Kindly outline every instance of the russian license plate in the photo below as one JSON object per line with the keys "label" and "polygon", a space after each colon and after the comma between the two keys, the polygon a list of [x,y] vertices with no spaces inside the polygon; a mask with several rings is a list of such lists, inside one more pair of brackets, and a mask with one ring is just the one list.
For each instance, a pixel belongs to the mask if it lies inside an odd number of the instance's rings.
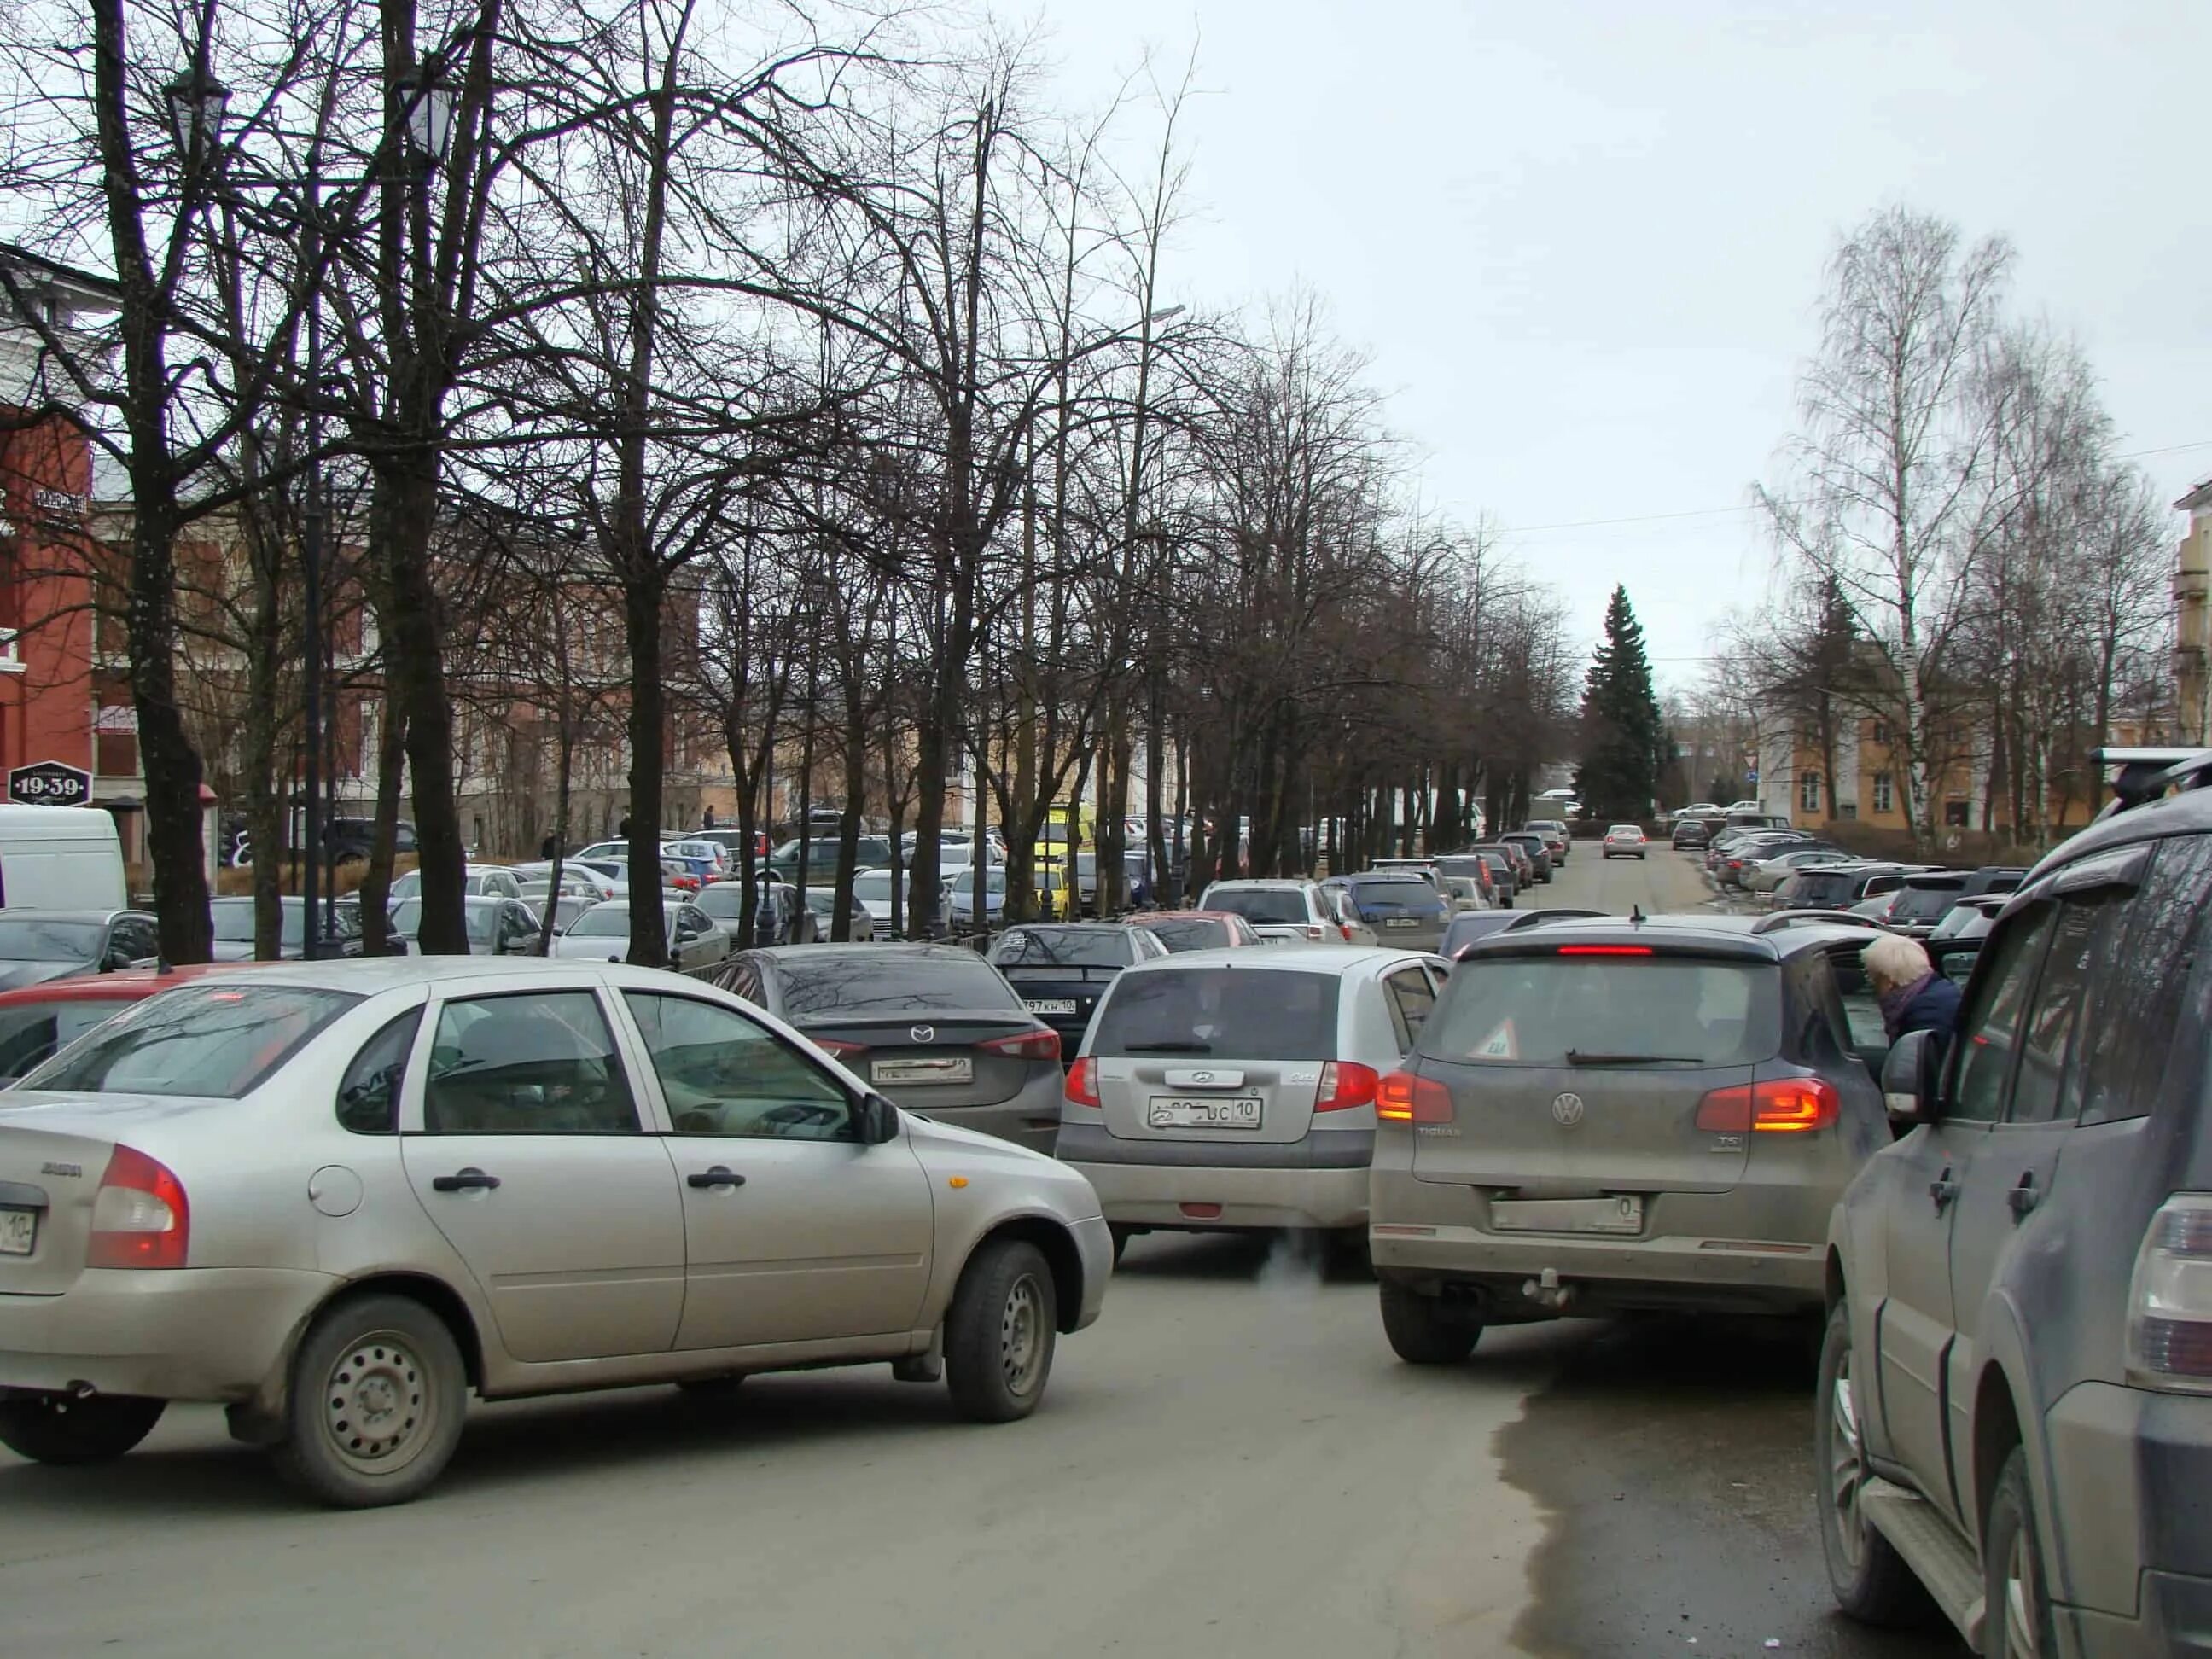
{"label": "russian license plate", "polygon": [[1263,1103],[1259,1097],[1152,1097],[1149,1102],[1148,1123],[1152,1127],[1194,1127],[1255,1129],[1261,1126]]}
{"label": "russian license plate", "polygon": [[1407,917],[1392,917],[1385,920],[1385,927],[1389,928],[1413,928],[1419,925],[1419,918]]}
{"label": "russian license plate", "polygon": [[879,1085],[949,1085],[970,1083],[973,1079],[973,1057],[963,1055],[917,1059],[872,1060],[871,1066],[871,1081]]}
{"label": "russian license plate", "polygon": [[1025,1007],[1032,1013],[1041,1015],[1073,1015],[1076,1011],[1077,1005],[1073,999],[1025,999]]}
{"label": "russian license plate", "polygon": [[28,1255],[33,1253],[37,1232],[38,1212],[26,1209],[0,1209],[0,1255]]}
{"label": "russian license plate", "polygon": [[1490,1222],[1494,1231],[1636,1235],[1642,1231],[1644,1200],[1640,1194],[1583,1199],[1492,1201]]}

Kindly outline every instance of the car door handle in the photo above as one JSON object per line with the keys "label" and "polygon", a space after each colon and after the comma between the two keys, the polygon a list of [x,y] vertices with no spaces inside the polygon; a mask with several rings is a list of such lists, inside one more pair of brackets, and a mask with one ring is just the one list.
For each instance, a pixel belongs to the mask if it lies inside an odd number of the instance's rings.
{"label": "car door handle", "polygon": [[434,1176],[431,1185],[435,1192],[447,1193],[479,1189],[496,1189],[501,1184],[500,1178],[475,1167],[465,1167],[454,1174]]}
{"label": "car door handle", "polygon": [[688,1174],[685,1178],[688,1185],[694,1188],[732,1188],[740,1187],[745,1183],[746,1176],[720,1164],[710,1167],[707,1171]]}
{"label": "car door handle", "polygon": [[1941,1213],[1957,1195],[1960,1185],[1952,1179],[1952,1169],[1948,1165],[1937,1178],[1929,1183],[1929,1191],[1937,1213]]}
{"label": "car door handle", "polygon": [[2008,1194],[2008,1204],[2016,1219],[2022,1218],[2034,1208],[2039,1200],[2039,1194],[2035,1187],[2033,1171],[2024,1171],[2019,1181]]}

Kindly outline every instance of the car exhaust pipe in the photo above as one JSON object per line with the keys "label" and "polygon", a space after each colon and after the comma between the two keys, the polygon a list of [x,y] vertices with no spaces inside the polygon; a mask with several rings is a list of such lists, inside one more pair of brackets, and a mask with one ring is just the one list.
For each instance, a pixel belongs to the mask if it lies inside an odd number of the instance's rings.
{"label": "car exhaust pipe", "polygon": [[1574,1300],[1576,1289],[1571,1285],[1562,1285],[1556,1268],[1545,1268],[1540,1276],[1525,1281],[1522,1288],[1524,1297],[1557,1313],[1563,1313]]}

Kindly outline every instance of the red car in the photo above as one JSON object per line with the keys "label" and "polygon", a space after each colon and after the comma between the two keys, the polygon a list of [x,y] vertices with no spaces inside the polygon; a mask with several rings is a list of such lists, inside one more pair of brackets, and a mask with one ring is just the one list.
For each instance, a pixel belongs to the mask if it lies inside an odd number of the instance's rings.
{"label": "red car", "polygon": [[252,963],[225,963],[174,967],[165,971],[134,968],[58,980],[0,993],[0,1083],[20,1078],[84,1032],[110,1018],[124,1006],[211,972],[228,972],[257,965]]}
{"label": "red car", "polygon": [[1216,948],[1256,946],[1266,944],[1245,917],[1228,912],[1195,909],[1140,914],[1132,921],[1152,933],[1171,953]]}

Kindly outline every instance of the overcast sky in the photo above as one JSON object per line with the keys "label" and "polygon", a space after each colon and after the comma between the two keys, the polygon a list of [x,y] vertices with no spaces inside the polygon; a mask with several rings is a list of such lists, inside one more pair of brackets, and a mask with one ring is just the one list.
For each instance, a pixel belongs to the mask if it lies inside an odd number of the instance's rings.
{"label": "overcast sky", "polygon": [[[2168,500],[2212,470],[2212,234],[2203,82],[2212,56],[2209,0],[1044,0],[1041,14],[1069,101],[1095,100],[1151,46],[1177,66],[1196,43],[1204,96],[1188,112],[1193,219],[1180,234],[1164,301],[1253,304],[1303,282],[1326,298],[1340,336],[1370,353],[1398,428],[1421,447],[1428,497],[1462,518],[1493,514],[1523,560],[1568,597],[1577,632],[1594,638],[1612,584],[1627,583],[1666,682],[1693,680],[1719,611],[1756,596],[1771,562],[1744,499],[1792,423],[1796,368],[1813,343],[1821,265],[1841,227],[1899,202],[2017,244],[2016,307],[2072,331],[2090,352],[2127,450],[2193,447],[2141,459]],[[1540,529],[1620,518],[1645,523]]]}

